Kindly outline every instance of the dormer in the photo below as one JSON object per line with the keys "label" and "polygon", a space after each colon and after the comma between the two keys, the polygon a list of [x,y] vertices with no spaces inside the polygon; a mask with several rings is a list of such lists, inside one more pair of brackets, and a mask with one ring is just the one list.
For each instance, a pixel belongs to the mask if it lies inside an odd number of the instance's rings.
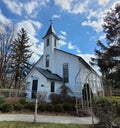
{"label": "dormer", "polygon": [[43,38],[44,40],[44,54],[48,54],[46,53],[51,52],[55,49],[53,48],[58,48],[58,42],[59,38],[56,34],[54,29],[52,23],[51,23],[47,31],[47,32]]}

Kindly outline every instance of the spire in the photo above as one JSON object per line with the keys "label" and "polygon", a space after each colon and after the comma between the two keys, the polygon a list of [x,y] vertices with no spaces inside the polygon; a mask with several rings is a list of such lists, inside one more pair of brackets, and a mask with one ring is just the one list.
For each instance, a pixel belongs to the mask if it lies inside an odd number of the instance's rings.
{"label": "spire", "polygon": [[58,40],[59,38],[56,34],[52,24],[52,20],[49,21],[51,22],[46,34],[45,35],[43,38],[43,39],[47,36],[51,34],[53,34]]}

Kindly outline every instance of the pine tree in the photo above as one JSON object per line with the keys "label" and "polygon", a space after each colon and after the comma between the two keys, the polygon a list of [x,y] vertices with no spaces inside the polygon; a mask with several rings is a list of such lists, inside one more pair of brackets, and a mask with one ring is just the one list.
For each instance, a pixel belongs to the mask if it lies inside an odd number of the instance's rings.
{"label": "pine tree", "polygon": [[109,11],[104,19],[103,30],[105,32],[107,44],[106,47],[99,39],[97,43],[100,48],[100,50],[95,50],[96,56],[96,58],[92,58],[92,64],[97,64],[99,66],[102,73],[103,77],[104,86],[109,85],[111,85],[115,87],[119,87],[120,88],[120,55],[120,4],[116,4],[114,8]]}
{"label": "pine tree", "polygon": [[30,49],[31,45],[29,45],[29,36],[28,38],[27,33],[25,29],[23,27],[17,34],[17,39],[14,39],[13,43],[12,44],[12,67],[14,71],[14,77],[15,83],[14,83],[15,88],[19,88],[21,83],[22,81],[23,83],[23,80],[26,74],[26,71],[30,69],[31,65],[29,61],[29,60],[32,55],[32,53]]}

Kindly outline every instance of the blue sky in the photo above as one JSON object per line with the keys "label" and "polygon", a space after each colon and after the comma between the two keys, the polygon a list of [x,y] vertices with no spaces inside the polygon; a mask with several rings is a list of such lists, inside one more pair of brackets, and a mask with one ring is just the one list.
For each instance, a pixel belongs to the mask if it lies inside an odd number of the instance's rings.
{"label": "blue sky", "polygon": [[43,42],[42,38],[45,34],[50,24],[49,20],[53,19],[53,25],[57,35],[61,38],[59,42],[59,48],[68,52],[78,55],[82,56],[86,61],[89,61],[91,56],[94,56],[94,50],[96,47],[96,41],[98,38],[102,40],[104,40],[105,37],[103,32],[102,31],[103,18],[106,14],[110,8],[114,7],[114,4],[119,2],[119,0],[0,0],[0,29],[2,29],[2,26],[6,24],[13,24],[15,29],[15,32],[19,30],[20,28],[24,27],[27,31],[30,38],[30,44],[32,44],[31,48],[34,52],[33,57],[32,55],[32,60],[35,61],[42,55],[43,51]]}

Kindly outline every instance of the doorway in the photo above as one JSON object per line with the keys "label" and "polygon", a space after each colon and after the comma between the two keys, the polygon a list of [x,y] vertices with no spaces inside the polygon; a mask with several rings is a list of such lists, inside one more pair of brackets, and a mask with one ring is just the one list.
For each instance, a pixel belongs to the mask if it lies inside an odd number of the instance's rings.
{"label": "doorway", "polygon": [[36,99],[37,89],[38,84],[38,80],[33,80],[32,87],[32,97],[30,98]]}

